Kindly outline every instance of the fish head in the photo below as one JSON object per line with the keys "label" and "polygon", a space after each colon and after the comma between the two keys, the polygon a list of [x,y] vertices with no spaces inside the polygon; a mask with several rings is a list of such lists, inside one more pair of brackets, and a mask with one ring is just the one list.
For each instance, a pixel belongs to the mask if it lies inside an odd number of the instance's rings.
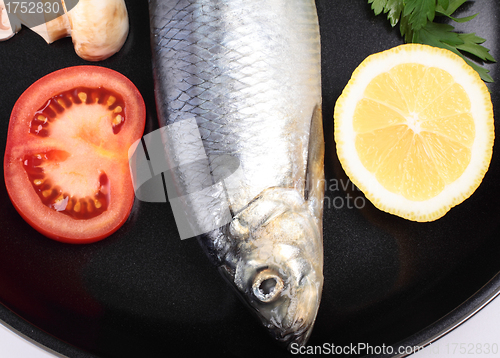
{"label": "fish head", "polygon": [[297,197],[293,200],[274,199],[269,202],[263,201],[252,207],[253,211],[237,217],[231,224],[233,238],[240,240],[234,272],[231,278],[241,296],[253,309],[264,325],[275,339],[284,343],[290,348],[292,343],[304,345],[310,336],[319,306],[323,282],[322,268],[323,264],[321,226],[316,218],[312,217],[304,202]]}

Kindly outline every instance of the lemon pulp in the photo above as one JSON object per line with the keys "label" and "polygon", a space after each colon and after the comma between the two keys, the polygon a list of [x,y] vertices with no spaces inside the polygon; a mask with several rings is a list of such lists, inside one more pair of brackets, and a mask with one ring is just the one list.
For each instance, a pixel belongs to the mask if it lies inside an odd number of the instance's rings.
{"label": "lemon pulp", "polygon": [[422,45],[402,45],[402,46],[368,57],[356,70],[337,103],[335,109],[335,138],[340,161],[350,179],[356,184],[375,205],[381,209],[412,220],[423,221],[433,220],[443,215],[452,207],[471,195],[481,181],[489,165],[491,157],[494,133],[492,108],[488,90],[475,71],[459,57],[449,51]]}

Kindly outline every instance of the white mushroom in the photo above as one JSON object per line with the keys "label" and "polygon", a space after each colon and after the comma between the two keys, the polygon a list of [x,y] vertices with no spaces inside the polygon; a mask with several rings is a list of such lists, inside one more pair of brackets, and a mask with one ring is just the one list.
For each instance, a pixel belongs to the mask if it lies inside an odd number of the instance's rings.
{"label": "white mushroom", "polygon": [[[128,14],[124,0],[79,0],[77,4],[68,11],[64,0],[61,0],[60,16],[53,20],[44,23],[43,15],[41,20],[30,15],[16,14],[19,18],[21,23],[29,27],[45,39],[47,43],[51,43],[61,38],[71,36],[76,53],[82,58],[89,61],[99,61],[110,57],[121,49],[128,35],[129,27]],[[33,24],[42,24],[37,26]]]}
{"label": "white mushroom", "polygon": [[68,33],[72,38],[76,53],[84,59],[91,61],[99,61],[107,58],[119,51],[125,42],[129,29],[128,15],[124,0],[80,0],[76,6],[67,13],[69,20],[70,29]]}

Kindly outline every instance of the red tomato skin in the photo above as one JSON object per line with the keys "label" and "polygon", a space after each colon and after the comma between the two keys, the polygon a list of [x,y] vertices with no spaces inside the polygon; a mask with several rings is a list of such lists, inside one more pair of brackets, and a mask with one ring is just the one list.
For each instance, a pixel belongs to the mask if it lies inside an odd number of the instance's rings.
{"label": "red tomato skin", "polygon": [[[18,99],[11,114],[4,160],[4,179],[11,202],[24,220],[35,229],[47,237],[65,243],[80,244],[96,242],[109,236],[121,227],[129,217],[135,197],[128,161],[128,148],[143,136],[146,117],[146,110],[143,98],[133,83],[123,75],[113,70],[97,66],[74,66],[55,71],[43,77],[31,85]],[[103,87],[120,94],[124,98],[126,109],[126,120],[118,135],[112,137],[104,144],[109,145],[111,157],[95,160],[96,165],[106,173],[110,181],[109,205],[106,211],[92,219],[77,220],[44,205],[35,191],[23,166],[23,155],[57,149],[54,141],[38,138],[30,132],[30,126],[35,112],[41,108],[48,99],[72,88],[81,86],[95,88]],[[63,148],[69,151],[79,148]]]}

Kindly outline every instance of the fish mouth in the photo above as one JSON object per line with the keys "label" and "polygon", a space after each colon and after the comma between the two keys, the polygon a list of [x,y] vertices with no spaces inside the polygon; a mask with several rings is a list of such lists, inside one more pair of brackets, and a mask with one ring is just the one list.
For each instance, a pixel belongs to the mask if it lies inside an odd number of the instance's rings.
{"label": "fish mouth", "polygon": [[302,318],[296,319],[294,323],[287,328],[284,327],[274,320],[269,320],[245,298],[245,295],[239,290],[238,290],[233,281],[233,276],[230,269],[225,266],[220,266],[219,271],[224,278],[234,290],[238,297],[255,315],[275,340],[285,346],[289,350],[296,346],[304,346],[308,340],[311,334],[315,319],[309,320],[311,319]]}
{"label": "fish mouth", "polygon": [[299,321],[291,327],[285,330],[282,327],[271,324],[268,324],[267,327],[272,336],[279,342],[286,346],[289,351],[300,346],[304,346],[307,342],[312,332],[313,323],[309,323],[305,321]]}

